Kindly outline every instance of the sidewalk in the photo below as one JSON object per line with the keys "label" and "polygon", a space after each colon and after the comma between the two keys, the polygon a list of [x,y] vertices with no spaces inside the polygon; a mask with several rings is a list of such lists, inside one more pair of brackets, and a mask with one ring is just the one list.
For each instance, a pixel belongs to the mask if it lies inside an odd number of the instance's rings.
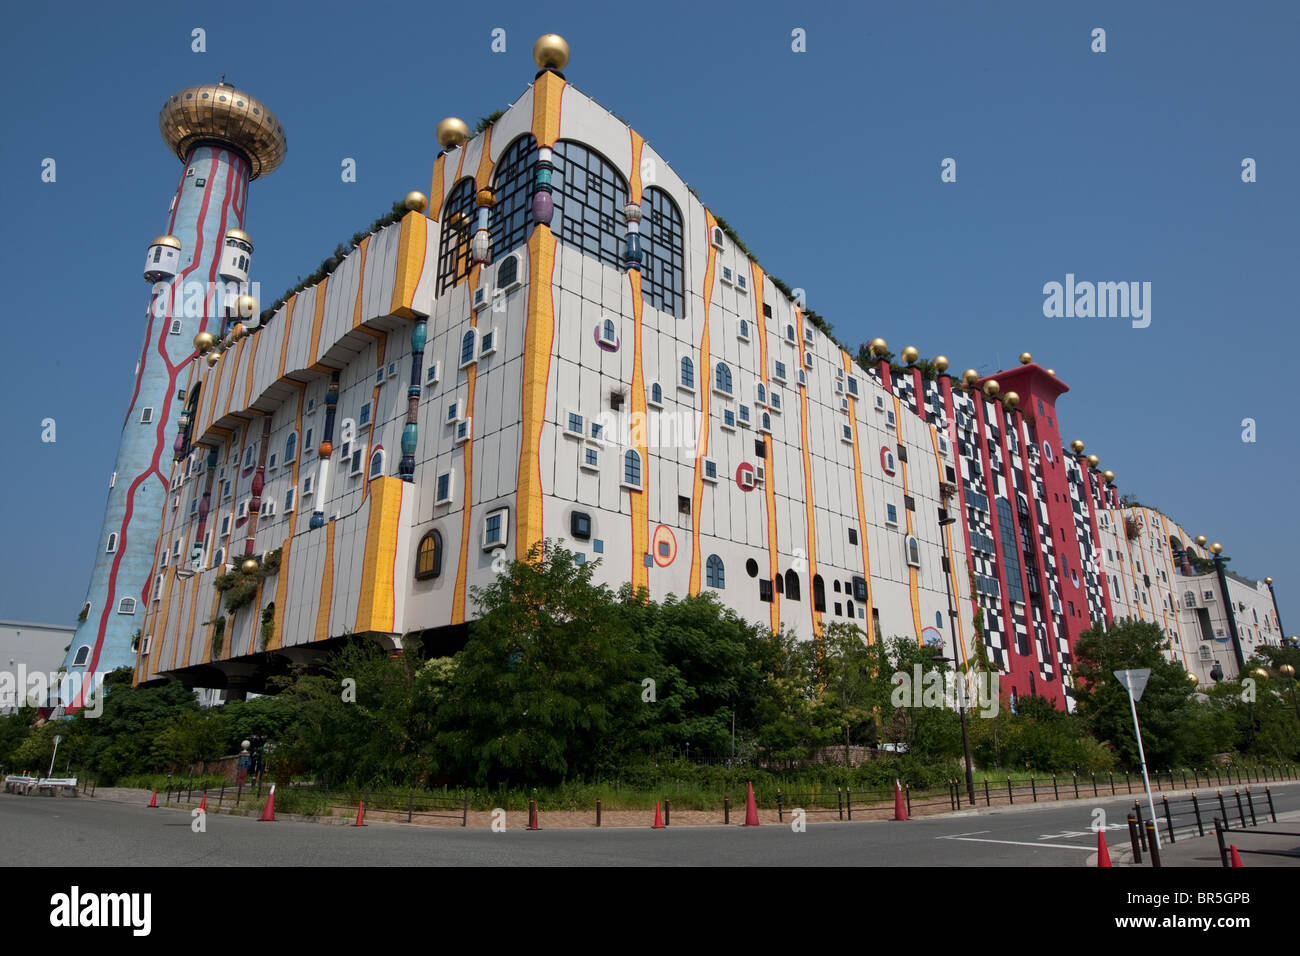
{"label": "sidewalk", "polygon": [[[1225,835],[1225,844],[1236,844],[1245,867],[1259,866],[1272,867],[1300,867],[1300,811],[1279,812],[1276,825],[1271,819],[1260,819],[1258,827],[1235,829]],[[1170,843],[1167,834],[1162,831],[1160,852],[1162,867],[1201,867],[1222,868],[1218,842],[1211,825],[1205,837],[1179,835],[1175,843]],[[1130,841],[1127,834],[1123,832],[1123,843],[1115,843],[1108,839],[1110,857],[1114,866],[1134,866],[1151,867],[1150,854],[1144,851],[1141,864],[1134,864]],[[1096,867],[1096,853],[1089,855],[1085,866]],[[1294,856],[1272,855],[1288,851]],[[1270,851],[1266,854],[1257,854],[1249,851]]]}

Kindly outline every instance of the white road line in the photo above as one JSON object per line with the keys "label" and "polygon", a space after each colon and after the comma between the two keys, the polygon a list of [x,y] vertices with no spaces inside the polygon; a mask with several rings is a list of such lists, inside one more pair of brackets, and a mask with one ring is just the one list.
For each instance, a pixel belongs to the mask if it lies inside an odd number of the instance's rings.
{"label": "white road line", "polygon": [[984,830],[982,831],[968,831],[963,833],[940,838],[951,839],[967,836],[973,836],[990,832],[992,831]]}
{"label": "white road line", "polygon": [[962,836],[944,836],[935,839],[945,839],[960,840],[968,842],[977,842],[1023,846],[1049,848],[1075,849],[1090,852],[1095,852],[1095,847],[1064,844],[1059,844],[1035,842],[1011,841],[979,838]]}

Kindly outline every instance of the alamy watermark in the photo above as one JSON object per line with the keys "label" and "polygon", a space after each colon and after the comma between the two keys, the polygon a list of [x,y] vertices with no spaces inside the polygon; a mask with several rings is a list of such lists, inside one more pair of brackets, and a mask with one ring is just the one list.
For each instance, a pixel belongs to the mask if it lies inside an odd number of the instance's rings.
{"label": "alamy watermark", "polygon": [[102,715],[104,673],[97,673],[89,678],[83,672],[56,672],[28,671],[25,664],[19,663],[14,671],[0,670],[0,711],[25,705],[38,708],[51,707],[69,707],[80,700],[84,709],[80,712],[87,718],[96,718]]}
{"label": "alamy watermark", "polygon": [[1151,322],[1152,282],[1106,282],[1076,281],[1073,273],[1067,273],[1064,283],[1050,281],[1043,286],[1043,315],[1049,318],[1129,318],[1133,328],[1147,328]]}

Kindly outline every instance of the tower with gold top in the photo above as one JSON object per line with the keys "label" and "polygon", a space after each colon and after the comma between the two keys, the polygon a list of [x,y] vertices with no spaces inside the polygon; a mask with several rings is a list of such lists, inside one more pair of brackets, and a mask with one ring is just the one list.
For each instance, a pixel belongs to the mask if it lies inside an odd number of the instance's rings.
{"label": "tower with gold top", "polygon": [[[95,544],[95,559],[78,629],[65,657],[65,668],[86,678],[135,662],[135,641],[154,589],[149,573],[164,546],[158,539],[172,463],[189,454],[188,420],[192,417],[193,359],[229,332],[238,319],[255,325],[258,302],[248,279],[253,242],[245,231],[249,182],[278,168],[286,154],[286,137],[280,122],[265,104],[224,81],[187,88],[167,97],[159,117],[160,135],[182,164],[181,176],[170,203],[166,233],[149,242],[142,276],[150,286],[144,329],[101,530]],[[82,704],[78,699],[62,702],[72,711]]]}

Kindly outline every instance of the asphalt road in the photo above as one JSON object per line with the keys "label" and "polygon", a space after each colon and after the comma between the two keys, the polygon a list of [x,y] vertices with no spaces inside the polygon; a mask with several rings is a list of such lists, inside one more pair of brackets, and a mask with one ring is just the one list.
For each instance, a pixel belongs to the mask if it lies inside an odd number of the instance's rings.
{"label": "asphalt road", "polygon": [[[1127,843],[1126,814],[1133,801],[1128,797],[978,810],[905,822],[810,823],[803,833],[775,824],[751,830],[737,826],[675,827],[663,830],[602,828],[492,831],[376,823],[360,828],[289,821],[262,823],[252,818],[208,815],[206,833],[192,832],[190,813],[83,798],[45,798],[0,794],[0,863],[7,865],[176,866],[256,866],[260,865],[453,866],[1082,866],[1097,846],[1091,826],[1095,807],[1106,811],[1110,846]],[[1300,784],[1273,786],[1278,813],[1300,809]]]}

